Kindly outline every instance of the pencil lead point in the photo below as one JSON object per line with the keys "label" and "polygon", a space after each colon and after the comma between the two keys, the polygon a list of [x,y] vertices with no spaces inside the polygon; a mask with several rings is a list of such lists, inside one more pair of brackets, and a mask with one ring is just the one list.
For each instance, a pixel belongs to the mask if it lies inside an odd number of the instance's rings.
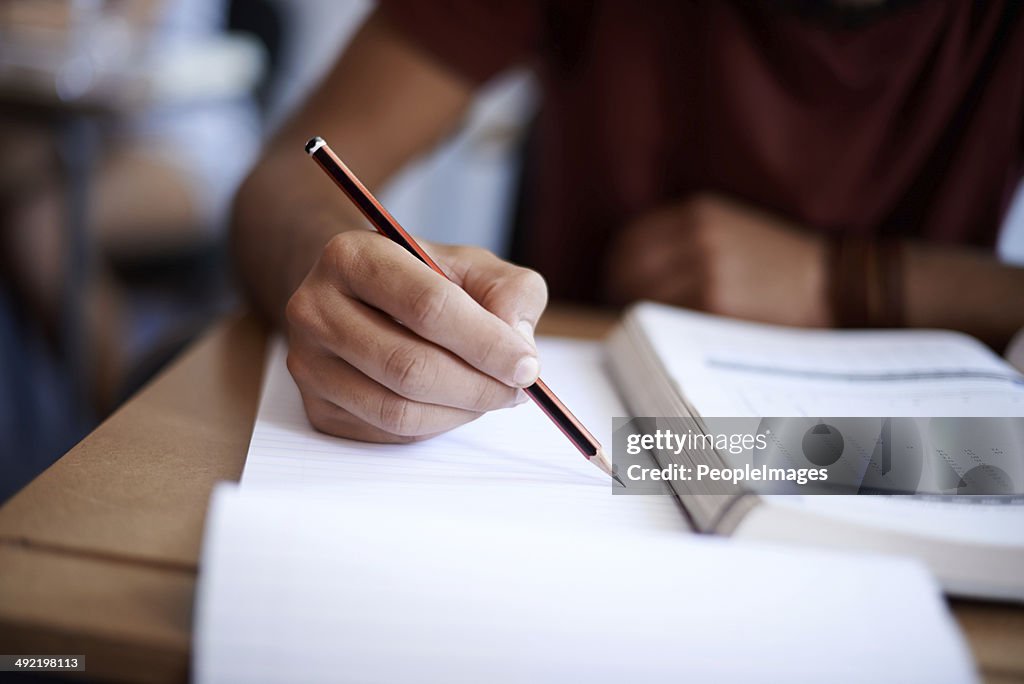
{"label": "pencil lead point", "polygon": [[599,448],[596,454],[592,457],[592,461],[604,472],[608,475],[621,486],[625,489],[625,484],[614,471],[610,460],[607,456],[602,448]]}

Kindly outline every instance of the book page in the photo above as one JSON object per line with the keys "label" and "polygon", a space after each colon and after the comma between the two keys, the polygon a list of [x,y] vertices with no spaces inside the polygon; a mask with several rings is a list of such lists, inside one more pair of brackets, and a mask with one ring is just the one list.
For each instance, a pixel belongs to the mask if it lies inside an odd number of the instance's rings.
{"label": "book page", "polygon": [[1006,547],[1016,550],[1020,567],[1024,569],[1024,504],[1019,499],[1002,503],[977,504],[965,497],[932,498],[901,496],[769,496],[767,498],[770,505],[808,512],[894,532],[912,534],[945,542]]}
{"label": "book page", "polygon": [[[905,496],[771,495],[761,498],[763,505],[733,533],[742,538],[785,540],[911,554],[926,561],[948,591],[956,594],[1022,600],[1021,582],[1006,580],[1020,564],[1024,547],[1024,506],[1019,497],[957,496],[970,491],[972,476],[1002,485],[1007,493],[1019,491],[1024,472],[1020,457],[1023,432],[999,417],[1024,417],[1024,377],[978,341],[959,333],[944,331],[832,331],[789,329],[725,319],[646,303],[635,310],[636,319],[680,394],[703,416],[806,418],[789,423],[790,432],[778,434],[783,462],[812,465],[798,439],[806,424],[826,417],[837,425],[856,417],[918,417],[930,419],[894,429],[890,439],[902,462],[867,471],[876,487],[890,473],[899,486],[945,496]],[[845,433],[844,449],[874,458],[872,449],[882,433],[855,426]],[[970,425],[957,422],[959,417],[974,417]],[[853,468],[865,462],[852,458]]]}
{"label": "book page", "polygon": [[1024,599],[1021,570],[1024,566],[1024,504],[1008,501],[984,505],[969,497],[951,497],[941,500],[912,497],[867,496],[769,496],[743,520],[733,534],[733,539],[804,545],[811,544],[819,548],[840,548],[851,551],[862,550],[917,558],[928,566],[946,592],[955,596],[1021,603]]}
{"label": "book page", "polygon": [[583,520],[553,492],[545,525],[501,511],[467,513],[459,499],[434,497],[429,490],[381,492],[370,500],[345,496],[330,499],[222,485],[212,504],[201,564],[193,669],[196,682],[356,681],[361,682],[693,681],[750,682],[783,673],[786,682],[973,682],[967,650],[931,577],[912,561],[765,547],[642,527],[626,529]]}
{"label": "book page", "polygon": [[805,416],[870,417],[911,417],[1024,416],[1024,377],[977,340],[957,332],[927,330],[837,331],[784,328],[721,318],[654,304],[641,304],[635,312],[656,353],[680,391],[702,416],[798,417]]}

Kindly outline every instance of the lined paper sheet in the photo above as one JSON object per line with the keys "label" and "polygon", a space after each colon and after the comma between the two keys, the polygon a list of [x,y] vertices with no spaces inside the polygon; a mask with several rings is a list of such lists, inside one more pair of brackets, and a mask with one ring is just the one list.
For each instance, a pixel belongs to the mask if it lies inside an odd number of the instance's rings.
{"label": "lined paper sheet", "polygon": [[953,331],[835,331],[783,328],[716,317],[645,302],[636,311],[654,350],[683,394],[702,416],[764,416],[787,417],[812,416],[963,417],[1024,416],[1024,377],[977,340]]}
{"label": "lined paper sheet", "polygon": [[[284,347],[278,342],[270,349],[263,395],[241,486],[223,485],[215,495],[208,518],[197,597],[193,674],[197,682],[380,682],[663,681],[667,678],[730,682],[774,678],[789,682],[848,681],[974,681],[965,646],[931,577],[915,562],[743,545],[688,534],[676,499],[665,496],[613,496],[608,478],[582,459],[534,405],[499,411],[441,437],[415,445],[371,445],[317,434],[309,425],[284,362]],[[610,443],[610,416],[624,414],[601,365],[598,345],[543,339],[540,343],[545,378],[602,442]]]}
{"label": "lined paper sheet", "polygon": [[[196,682],[531,682],[774,681],[797,682],[969,682],[975,679],[963,642],[934,583],[921,566],[909,561],[731,544],[726,540],[660,531],[640,525],[632,529],[579,524],[569,503],[547,506],[547,521],[495,511],[469,513],[456,498],[436,499],[427,488],[417,492],[385,491],[372,498],[340,496],[330,499],[222,485],[211,506],[201,565],[193,669]],[[618,502],[650,497],[614,497]]]}
{"label": "lined paper sheet", "polygon": [[[604,524],[659,527],[685,532],[685,517],[674,498],[654,496],[632,497],[611,496],[611,480],[583,458],[538,408],[531,403],[487,414],[476,421],[429,441],[403,445],[381,445],[342,439],[315,432],[305,415],[299,393],[285,365],[286,348],[279,339],[269,349],[261,401],[242,479],[242,486],[306,492],[308,496],[332,497],[341,495],[371,499],[384,490],[427,491],[439,499],[456,497],[471,509],[503,508],[513,516],[531,515],[543,523],[545,507],[571,508],[580,519],[600,518]],[[611,417],[627,415],[603,370],[599,343],[541,337],[539,344],[545,380],[603,444],[611,445]]]}

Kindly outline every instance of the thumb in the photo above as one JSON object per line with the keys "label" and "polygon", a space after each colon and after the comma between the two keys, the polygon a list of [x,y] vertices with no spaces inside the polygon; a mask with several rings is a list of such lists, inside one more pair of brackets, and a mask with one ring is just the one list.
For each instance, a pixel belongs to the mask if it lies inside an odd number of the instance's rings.
{"label": "thumb", "polygon": [[530,343],[534,344],[534,329],[547,304],[547,286],[542,276],[537,272],[502,260],[488,250],[474,247],[451,247],[444,256],[452,278],[479,304],[522,334]]}

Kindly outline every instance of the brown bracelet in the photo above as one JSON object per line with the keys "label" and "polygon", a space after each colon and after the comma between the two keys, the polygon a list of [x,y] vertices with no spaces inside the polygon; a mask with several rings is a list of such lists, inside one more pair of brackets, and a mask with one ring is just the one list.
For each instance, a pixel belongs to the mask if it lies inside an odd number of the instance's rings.
{"label": "brown bracelet", "polygon": [[894,239],[872,240],[868,238],[837,236],[828,241],[826,262],[828,281],[828,299],[835,327],[847,328],[878,327],[898,327],[904,324],[903,298],[902,243]]}
{"label": "brown bracelet", "polygon": [[880,242],[878,251],[880,264],[879,279],[881,294],[882,309],[877,323],[884,327],[900,327],[904,324],[903,244],[898,240],[889,238]]}
{"label": "brown bracelet", "polygon": [[867,239],[842,236],[837,236],[829,240],[827,252],[828,300],[831,308],[834,326],[843,328],[866,327],[869,323],[869,290],[866,275],[871,257],[872,245]]}

